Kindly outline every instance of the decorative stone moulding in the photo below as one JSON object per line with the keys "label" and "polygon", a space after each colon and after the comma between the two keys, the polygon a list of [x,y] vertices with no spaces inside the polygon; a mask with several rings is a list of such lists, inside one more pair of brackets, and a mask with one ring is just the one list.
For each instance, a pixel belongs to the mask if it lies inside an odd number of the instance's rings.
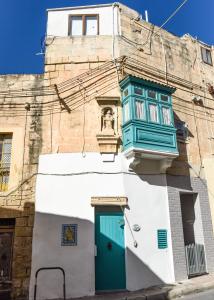
{"label": "decorative stone moulding", "polygon": [[99,105],[100,109],[99,118],[99,122],[100,126],[98,134],[96,135],[100,150],[100,153],[117,153],[120,139],[120,137],[118,133],[118,106],[120,102],[120,97],[96,97],[96,99]]}
{"label": "decorative stone moulding", "polygon": [[91,205],[94,206],[127,206],[128,204],[128,198],[126,197],[91,197]]}
{"label": "decorative stone moulding", "polygon": [[109,135],[99,134],[97,136],[96,135],[100,150],[100,153],[117,153],[118,148],[119,136]]}
{"label": "decorative stone moulding", "polygon": [[158,152],[139,149],[132,149],[132,148],[127,151],[124,152],[125,157],[128,159],[129,169],[131,171],[148,174],[166,173],[166,170],[171,167],[173,160],[178,156],[177,154],[167,153],[162,153]]}

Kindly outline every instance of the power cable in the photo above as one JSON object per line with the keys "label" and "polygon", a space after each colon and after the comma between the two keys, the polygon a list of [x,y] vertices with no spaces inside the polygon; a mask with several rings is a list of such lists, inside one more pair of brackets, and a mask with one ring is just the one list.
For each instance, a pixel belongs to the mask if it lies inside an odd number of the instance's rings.
{"label": "power cable", "polygon": [[[159,31],[175,16],[181,8],[185,5],[188,0],[184,0],[175,10],[162,24],[158,29],[158,30],[151,35],[150,39],[151,41],[151,38],[157,36]],[[145,42],[143,46],[147,45],[149,41],[148,40],[146,44]],[[133,54],[133,56],[135,52],[139,50],[137,49],[136,49]],[[129,57],[129,55],[126,56]]]}

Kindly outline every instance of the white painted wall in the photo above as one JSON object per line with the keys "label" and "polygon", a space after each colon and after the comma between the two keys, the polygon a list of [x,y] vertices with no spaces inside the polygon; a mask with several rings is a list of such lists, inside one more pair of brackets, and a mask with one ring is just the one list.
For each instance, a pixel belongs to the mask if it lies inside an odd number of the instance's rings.
{"label": "white painted wall", "polygon": [[[30,286],[30,300],[33,300],[33,289],[35,273],[39,267],[54,266],[60,266],[65,269],[66,275],[67,298],[94,294],[94,212],[90,204],[91,196],[128,196],[129,209],[124,210],[127,217],[125,228],[126,258],[126,270],[127,288],[131,291],[163,282],[173,282],[174,278],[171,243],[166,181],[164,175],[139,177],[135,175],[126,175],[118,173],[113,175],[91,174],[69,176],[39,175],[37,180],[36,195],[36,212],[33,239],[32,270]],[[127,171],[125,159],[122,154],[116,156],[114,162],[103,162],[99,153],[87,153],[84,159],[81,153],[71,154],[61,154],[41,155],[39,163],[39,173],[66,174],[84,172],[116,172]],[[62,297],[62,278],[60,272],[45,272],[39,275],[38,288],[38,299],[52,299]],[[78,224],[78,246],[61,246],[61,225],[70,223]],[[159,228],[168,229],[168,249],[160,251],[157,247],[157,232]],[[138,245],[137,249],[133,245],[133,240],[130,229],[135,224],[139,224],[142,229],[138,232],[133,232]]]}
{"label": "white painted wall", "polygon": [[[153,285],[157,285],[163,283],[169,283],[174,281],[173,260],[172,256],[171,241],[169,218],[168,200],[168,196],[166,188],[166,180],[165,175],[141,176],[142,177],[136,176],[124,175],[124,184],[130,209],[125,212],[131,226],[138,223],[141,227],[141,231],[137,232],[133,232],[135,238],[138,244],[137,248],[134,247],[132,234],[126,227],[127,255],[127,290],[136,290]],[[157,229],[166,229],[168,236],[168,249],[158,249],[157,238]]]}
{"label": "white painted wall", "polygon": [[201,215],[200,202],[199,196],[198,194],[196,200],[195,198],[195,203],[194,208],[195,214],[194,229],[195,239],[195,243],[198,244],[204,245],[205,244],[204,241],[203,227]]}
{"label": "white painted wall", "polygon": [[[68,23],[69,15],[95,14],[99,14],[99,35],[119,35],[119,16],[118,7],[114,7],[114,14],[113,12],[113,6],[95,6],[83,8],[77,8],[54,10],[49,10],[48,13],[47,31],[47,35],[63,37],[68,36]],[[115,16],[113,20],[113,15]]]}

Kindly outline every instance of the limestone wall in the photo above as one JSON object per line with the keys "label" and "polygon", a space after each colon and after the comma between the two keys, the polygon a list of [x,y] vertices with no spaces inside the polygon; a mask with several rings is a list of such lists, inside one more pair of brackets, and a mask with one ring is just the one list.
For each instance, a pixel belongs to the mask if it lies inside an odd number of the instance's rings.
{"label": "limestone wall", "polygon": [[[200,48],[205,45],[187,35],[180,38],[143,21],[138,21],[136,13],[120,4],[120,12],[121,36],[71,37],[61,37],[55,36],[53,31],[46,41],[45,70],[44,75],[9,75],[0,77],[0,132],[13,132],[13,137],[11,169],[9,187],[9,191],[0,193],[0,218],[16,218],[13,259],[13,293],[15,297],[27,295],[31,261],[31,246],[34,209],[34,185],[39,153],[46,154],[68,152],[99,152],[98,140],[96,135],[100,132],[100,117],[101,109],[97,99],[102,97],[108,100],[120,96],[118,81],[127,74],[131,74],[175,86],[177,89],[173,97],[173,105],[176,119],[186,122],[188,126],[188,138],[179,143],[180,156],[175,160],[172,167],[168,172],[174,175],[189,175],[203,178],[203,159],[211,157],[214,153],[214,99],[208,90],[208,84],[213,84],[214,68],[202,62]],[[121,135],[121,106],[119,101],[116,107],[116,119],[119,137]],[[195,95],[201,99],[200,104],[194,104],[192,99]],[[214,49],[210,48],[212,55],[214,60]],[[126,56],[124,60],[116,60],[122,56]]]}
{"label": "limestone wall", "polygon": [[[191,176],[200,176],[204,177],[203,166],[203,158],[212,156],[214,152],[214,96],[209,92],[208,87],[209,84],[213,85],[214,71],[214,67],[203,62],[201,55],[201,47],[205,47],[210,50],[214,59],[214,49],[193,38],[187,34],[182,37],[176,36],[168,32],[142,20],[139,21],[130,14],[127,10],[122,7],[121,14],[121,19],[122,35],[118,37],[120,50],[119,54],[127,56],[124,67],[124,74],[129,73],[176,87],[176,91],[173,96],[173,106],[175,115],[175,119],[185,122],[188,127],[188,136],[186,140],[178,143],[180,156],[175,160],[172,167],[169,172],[173,174],[191,174]],[[201,99],[197,105],[192,100],[194,96]]]}
{"label": "limestone wall", "polygon": [[37,168],[37,161],[42,141],[41,136],[42,126],[40,117],[41,109],[41,102],[37,100],[35,89],[41,94],[43,82],[43,76],[25,75],[10,75],[6,76],[0,76],[0,133],[12,133],[12,143],[11,164],[8,191],[0,192],[0,218],[15,218],[15,223],[13,247],[12,276],[12,294],[15,299],[26,297],[28,293],[29,278],[31,269],[32,232],[34,220],[34,190]]}

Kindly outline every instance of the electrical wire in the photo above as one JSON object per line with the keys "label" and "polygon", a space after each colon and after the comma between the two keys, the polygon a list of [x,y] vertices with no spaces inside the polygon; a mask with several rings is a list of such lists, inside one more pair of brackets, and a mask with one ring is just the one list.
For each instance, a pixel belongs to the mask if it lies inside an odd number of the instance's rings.
{"label": "electrical wire", "polygon": [[178,12],[187,2],[189,0],[184,0],[175,10],[162,24],[157,31],[157,32],[154,33],[154,36],[171,20]]}
{"label": "electrical wire", "polygon": [[[159,31],[175,16],[181,8],[185,5],[188,0],[184,0],[175,10],[162,24],[158,29],[158,30],[151,35],[150,40],[151,42],[151,38],[153,37],[156,37],[157,36]],[[138,51],[138,49],[136,49],[132,55]],[[148,41],[149,43],[149,39],[147,42],[147,43],[146,42],[143,46],[147,45]],[[130,58],[130,54],[127,54],[127,60],[128,58],[129,56]]]}

